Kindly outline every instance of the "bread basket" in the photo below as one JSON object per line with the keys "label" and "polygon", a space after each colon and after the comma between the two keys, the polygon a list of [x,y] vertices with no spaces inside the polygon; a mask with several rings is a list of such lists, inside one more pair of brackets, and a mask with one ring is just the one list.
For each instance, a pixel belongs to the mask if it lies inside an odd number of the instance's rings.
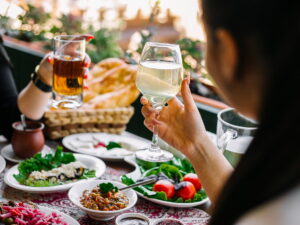
{"label": "bread basket", "polygon": [[89,132],[103,132],[110,133],[119,134],[125,130],[127,124],[132,116],[134,112],[134,108],[130,106],[130,107],[109,108],[107,109],[79,110],[47,111],[44,116],[44,121],[43,121],[46,126],[45,131],[46,136],[51,139],[58,139],[67,136],[71,134]]}

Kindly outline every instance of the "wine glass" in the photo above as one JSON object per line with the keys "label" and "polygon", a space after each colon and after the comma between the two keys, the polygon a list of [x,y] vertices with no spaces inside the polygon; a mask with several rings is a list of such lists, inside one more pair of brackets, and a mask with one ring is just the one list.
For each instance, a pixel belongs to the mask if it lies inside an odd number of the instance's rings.
{"label": "wine glass", "polygon": [[[176,96],[180,89],[183,77],[182,60],[179,46],[174,44],[147,42],[144,47],[138,67],[136,86],[152,105],[152,106],[157,112],[156,116],[159,117],[159,113],[167,102],[167,101]],[[161,149],[158,145],[158,138],[156,126],[154,126],[153,133],[152,144],[145,150],[136,151],[136,157],[141,160],[155,162],[166,162],[172,160],[173,154],[167,151]]]}

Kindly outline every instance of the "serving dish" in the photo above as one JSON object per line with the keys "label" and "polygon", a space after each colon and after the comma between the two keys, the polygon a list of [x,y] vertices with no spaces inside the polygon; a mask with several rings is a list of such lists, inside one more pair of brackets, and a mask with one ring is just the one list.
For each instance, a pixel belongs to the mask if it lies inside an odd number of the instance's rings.
{"label": "serving dish", "polygon": [[151,221],[150,220],[146,215],[139,213],[124,213],[122,214],[118,216],[117,215],[116,221],[116,225],[121,225],[128,224],[130,223],[122,223],[123,221],[121,220],[128,219],[137,219],[143,221],[141,224],[141,222],[139,223],[135,223],[138,224],[145,225],[143,224],[150,225],[151,225]]}
{"label": "serving dish", "polygon": [[39,209],[43,212],[47,214],[53,213],[53,212],[61,216],[64,220],[64,221],[68,223],[68,225],[80,225],[78,221],[77,221],[73,218],[65,213],[61,212],[57,210],[42,206],[39,206]]}
{"label": "serving dish", "polygon": [[82,196],[85,191],[90,191],[102,183],[106,183],[108,182],[119,188],[125,187],[127,186],[119,182],[114,181],[100,180],[90,180],[92,181],[87,181],[83,183],[79,183],[75,185],[69,190],[68,195],[69,199],[78,207],[88,214],[88,216],[92,218],[93,219],[100,221],[105,221],[113,219],[116,216],[128,210],[134,206],[136,204],[137,200],[137,196],[135,192],[136,191],[130,190],[132,189],[122,191],[127,197],[129,201],[129,204],[124,208],[119,210],[109,211],[103,211],[90,209],[85,207],[81,204],[80,200]]}
{"label": "serving dish", "polygon": [[[24,160],[24,159],[17,156],[14,152],[11,144],[9,144],[5,146],[1,149],[1,155],[7,160],[16,163],[18,163]],[[44,155],[47,154],[55,152],[49,146],[45,145],[44,146],[41,152],[43,156]]]}
{"label": "serving dish", "polygon": [[2,201],[0,204],[0,224],[6,225],[11,224],[26,224],[37,225],[35,224],[45,225],[50,223],[60,225],[79,225],[79,223],[71,217],[64,213],[57,210],[37,205],[33,203],[29,202],[7,201]]}
{"label": "serving dish", "polygon": [[55,186],[43,187],[37,187],[27,186],[19,183],[14,176],[15,175],[19,174],[19,172],[18,168],[19,164],[16,165],[9,169],[6,173],[4,177],[4,182],[9,186],[16,189],[27,192],[32,193],[48,193],[65,191],[69,189],[74,185],[78,183],[85,182],[87,182],[87,180],[92,180],[97,178],[104,174],[106,167],[105,163],[102,160],[95,157],[81,154],[74,154],[76,160],[84,165],[88,168],[92,170],[95,170],[95,177],[93,178],[89,178],[84,180],[80,180],[73,182]]}
{"label": "serving dish", "polygon": [[[129,136],[130,135],[120,135],[104,133],[82,133],[80,134],[75,134],[64,137],[62,141],[63,145],[68,149],[74,152],[84,154],[95,156],[108,161],[122,161],[126,156],[133,155],[135,151],[148,147],[149,141],[142,138],[137,137],[133,135]],[[113,148],[108,150],[105,146],[107,146],[111,143],[113,143],[121,145],[121,149],[120,147]]]}
{"label": "serving dish", "polygon": [[[182,208],[186,208],[193,207],[205,204],[206,203],[210,200],[209,199],[208,197],[202,198],[204,199],[200,201],[190,202],[175,202],[153,198],[148,197],[138,191],[136,191],[137,195],[147,200],[157,204],[169,207]],[[131,180],[136,181],[142,178],[144,178],[139,165],[138,164],[134,156],[130,156],[125,158],[125,161],[131,165],[135,167],[134,171],[130,173],[126,174],[127,177],[133,179]],[[120,178],[123,180],[124,176]],[[155,165],[153,165],[153,168],[155,168]]]}

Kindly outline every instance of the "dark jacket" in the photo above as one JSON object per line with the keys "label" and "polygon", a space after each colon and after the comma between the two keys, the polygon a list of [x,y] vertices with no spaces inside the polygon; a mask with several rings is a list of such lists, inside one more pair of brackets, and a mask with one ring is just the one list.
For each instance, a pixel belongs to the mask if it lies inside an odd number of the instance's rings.
{"label": "dark jacket", "polygon": [[4,48],[3,43],[1,36],[0,37],[0,134],[4,135],[6,138],[10,139],[12,134],[12,130],[11,126],[13,122],[19,120],[20,114],[17,104],[17,100],[18,94],[16,86],[14,80],[12,72],[12,64]]}

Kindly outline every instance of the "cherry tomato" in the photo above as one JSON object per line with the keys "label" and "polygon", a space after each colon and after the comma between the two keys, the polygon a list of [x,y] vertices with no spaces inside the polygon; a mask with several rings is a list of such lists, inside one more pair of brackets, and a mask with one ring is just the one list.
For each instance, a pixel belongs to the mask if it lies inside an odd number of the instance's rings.
{"label": "cherry tomato", "polygon": [[182,181],[184,182],[181,182],[177,185],[178,187],[176,194],[177,196],[183,198],[181,199],[186,200],[193,199],[195,194],[196,194],[196,190],[194,186],[191,182],[187,181]]}
{"label": "cherry tomato", "polygon": [[165,192],[168,199],[173,197],[175,193],[175,189],[173,184],[170,181],[166,180],[160,180],[156,182],[153,187],[153,191],[158,192]]}
{"label": "cherry tomato", "polygon": [[197,192],[198,191],[202,188],[202,185],[199,178],[198,178],[197,174],[192,173],[188,173],[190,174],[186,174],[183,178],[183,181],[187,181],[191,182],[194,186]]}

